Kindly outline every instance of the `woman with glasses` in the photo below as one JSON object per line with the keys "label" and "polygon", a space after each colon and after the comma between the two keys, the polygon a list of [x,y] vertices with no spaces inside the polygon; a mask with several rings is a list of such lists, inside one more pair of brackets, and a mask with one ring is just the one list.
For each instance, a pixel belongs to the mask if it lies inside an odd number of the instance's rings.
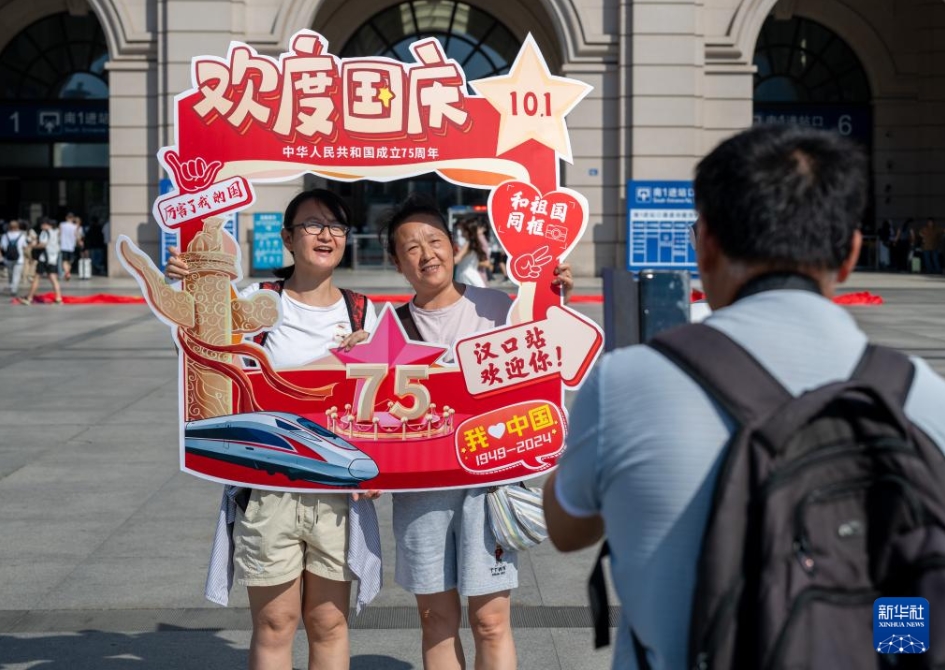
{"label": "woman with glasses", "polygon": [[[362,556],[362,551],[350,552],[360,537],[379,537],[373,507],[363,512],[366,501],[355,495],[328,493],[292,493],[252,489],[246,501],[246,489],[228,488],[224,499],[241,501],[233,526],[233,562],[238,583],[247,587],[253,623],[249,667],[254,670],[285,669],[292,668],[292,643],[301,617],[309,642],[308,667],[312,670],[350,667],[347,619],[352,577],[358,576],[364,589],[365,577],[348,557]],[[286,207],[282,237],[284,245],[293,256],[294,264],[275,273],[280,282],[251,285],[241,292],[242,298],[265,287],[280,291],[282,320],[262,341],[274,368],[296,368],[325,355],[331,348],[351,346],[366,339],[376,322],[375,307],[363,296],[339,289],[332,281],[333,272],[342,260],[350,227],[350,210],[339,196],[322,188],[299,193]],[[174,248],[165,273],[172,279],[180,279],[189,271]],[[212,561],[207,596],[226,605],[226,593],[212,593],[211,580],[226,571]],[[363,328],[356,329],[352,303],[363,305]],[[358,523],[349,528],[349,505],[359,505]],[[379,557],[372,567],[379,573]],[[377,497],[377,492],[368,492],[365,497]],[[379,588],[380,574],[373,575]]]}

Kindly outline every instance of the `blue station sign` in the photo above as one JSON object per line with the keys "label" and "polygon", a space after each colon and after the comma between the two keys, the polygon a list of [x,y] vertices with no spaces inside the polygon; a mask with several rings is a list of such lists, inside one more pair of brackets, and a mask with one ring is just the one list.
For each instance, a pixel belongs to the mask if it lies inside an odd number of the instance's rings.
{"label": "blue station sign", "polygon": [[10,140],[62,142],[91,141],[107,142],[108,138],[109,126],[108,100],[96,100],[79,102],[66,101],[36,102],[11,102],[7,101],[0,103],[0,140]]}

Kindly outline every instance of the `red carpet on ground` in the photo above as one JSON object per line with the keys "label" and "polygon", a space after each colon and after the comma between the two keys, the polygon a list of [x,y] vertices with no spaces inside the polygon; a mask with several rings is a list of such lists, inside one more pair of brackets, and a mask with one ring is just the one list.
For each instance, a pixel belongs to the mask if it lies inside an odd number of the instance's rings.
{"label": "red carpet on ground", "polygon": [[[145,303],[145,299],[141,296],[98,293],[90,295],[63,295],[63,304],[140,304]],[[883,298],[867,291],[861,291],[837,296],[833,299],[836,304],[851,306],[868,306],[884,304]],[[375,303],[391,302],[396,303],[403,303],[411,298],[412,294],[374,294],[367,296]],[[603,296],[599,294],[574,294],[571,298],[571,304],[602,304]],[[46,304],[54,303],[54,296],[53,292],[49,292],[35,296],[34,302]],[[694,288],[691,292],[691,301],[696,302],[705,299],[705,294]],[[14,303],[19,302],[13,298]]]}
{"label": "red carpet on ground", "polygon": [[866,306],[881,305],[885,303],[881,296],[873,294],[867,291],[861,291],[837,296],[833,299],[836,304],[851,306]]}
{"label": "red carpet on ground", "polygon": [[[100,294],[82,295],[62,295],[63,304],[142,304],[146,302],[142,296],[109,294],[99,293]],[[55,303],[55,295],[52,291],[44,294],[39,294],[34,297],[34,303],[49,304]],[[19,302],[17,299],[12,299],[14,303]]]}

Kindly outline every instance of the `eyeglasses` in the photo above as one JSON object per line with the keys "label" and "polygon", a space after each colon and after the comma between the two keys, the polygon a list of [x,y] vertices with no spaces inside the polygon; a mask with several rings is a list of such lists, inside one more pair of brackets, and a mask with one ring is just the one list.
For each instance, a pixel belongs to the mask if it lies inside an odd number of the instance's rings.
{"label": "eyeglasses", "polygon": [[306,234],[313,235],[319,235],[326,227],[330,234],[335,237],[345,237],[348,233],[350,229],[347,225],[337,222],[326,223],[315,219],[309,219],[301,223],[289,226],[290,229],[303,228]]}

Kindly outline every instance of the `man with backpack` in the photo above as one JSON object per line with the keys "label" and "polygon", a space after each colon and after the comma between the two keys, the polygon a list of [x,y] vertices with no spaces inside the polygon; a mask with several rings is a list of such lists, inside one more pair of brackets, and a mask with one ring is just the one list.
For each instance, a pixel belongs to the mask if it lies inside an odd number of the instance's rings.
{"label": "man with backpack", "polygon": [[0,249],[9,272],[9,291],[15,298],[17,294],[26,256],[27,240],[27,235],[25,231],[21,230],[19,221],[13,219],[9,225],[9,229],[0,238]]}
{"label": "man with backpack", "polygon": [[[649,344],[614,351],[603,358],[572,404],[567,448],[545,486],[545,509],[551,540],[562,551],[582,550],[606,536],[614,584],[622,605],[613,667],[623,669],[857,669],[895,667],[873,647],[873,602],[880,597],[918,596],[928,599],[931,649],[898,667],[939,667],[945,660],[945,382],[922,360],[870,345],[850,314],[830,300],[855,266],[862,240],[859,228],[867,197],[867,160],[857,146],[839,135],[810,129],[766,126],[750,129],[722,143],[697,166],[695,182],[697,258],[704,290],[714,313],[705,321],[660,334]],[[606,638],[606,621],[597,633]]]}

